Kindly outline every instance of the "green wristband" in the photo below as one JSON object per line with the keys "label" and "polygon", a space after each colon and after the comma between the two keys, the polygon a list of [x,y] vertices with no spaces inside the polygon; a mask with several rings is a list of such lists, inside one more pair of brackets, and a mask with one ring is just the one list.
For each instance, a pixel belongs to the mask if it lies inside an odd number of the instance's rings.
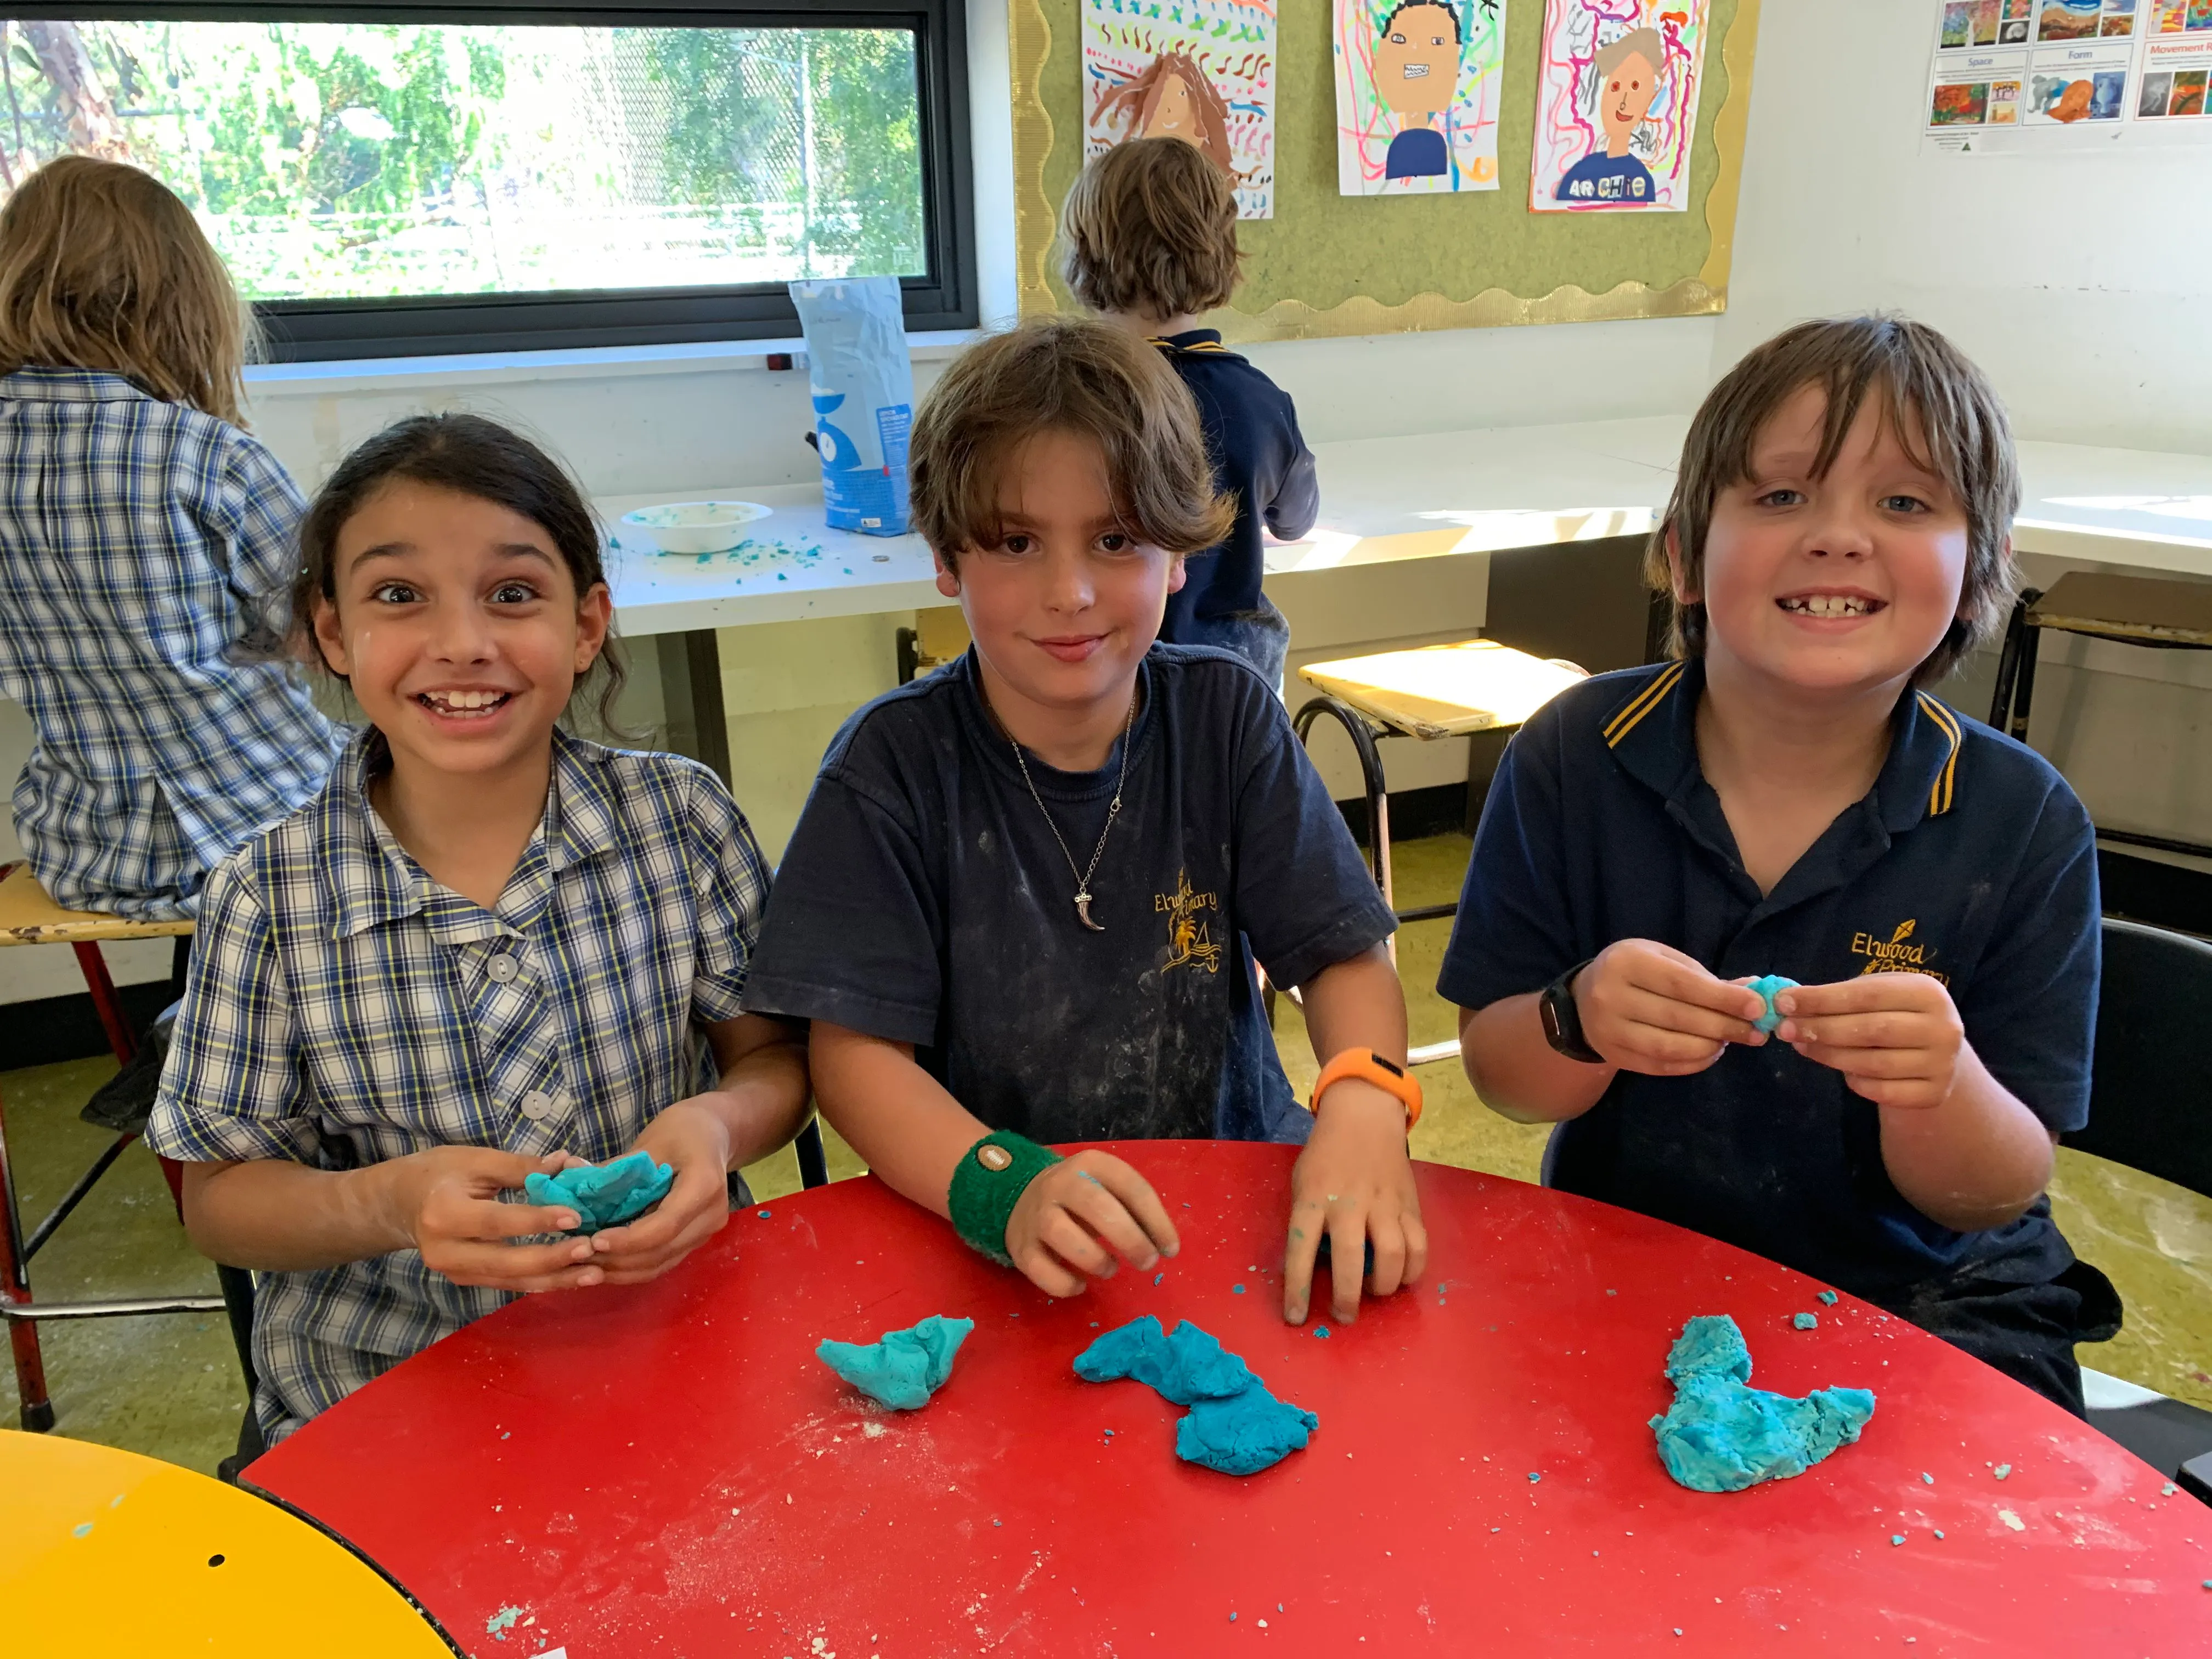
{"label": "green wristband", "polygon": [[963,1243],[1002,1266],[1013,1265],[1005,1246],[1006,1231],[1013,1211],[1030,1183],[1047,1169],[1062,1160],[1060,1155],[1012,1132],[994,1131],[976,1142],[963,1156],[951,1176],[947,1205],[952,1224]]}

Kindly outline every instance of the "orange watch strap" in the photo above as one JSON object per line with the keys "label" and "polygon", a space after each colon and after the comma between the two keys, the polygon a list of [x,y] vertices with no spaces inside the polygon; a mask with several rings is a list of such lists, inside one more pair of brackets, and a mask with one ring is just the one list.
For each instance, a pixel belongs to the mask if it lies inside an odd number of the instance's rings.
{"label": "orange watch strap", "polygon": [[1343,1078],[1356,1078],[1370,1083],[1399,1098],[1407,1109],[1408,1133],[1419,1120],[1424,1105],[1420,1085],[1408,1069],[1401,1067],[1370,1049],[1353,1048],[1340,1052],[1324,1065],[1310,1097],[1309,1109],[1317,1114],[1319,1100],[1328,1087]]}

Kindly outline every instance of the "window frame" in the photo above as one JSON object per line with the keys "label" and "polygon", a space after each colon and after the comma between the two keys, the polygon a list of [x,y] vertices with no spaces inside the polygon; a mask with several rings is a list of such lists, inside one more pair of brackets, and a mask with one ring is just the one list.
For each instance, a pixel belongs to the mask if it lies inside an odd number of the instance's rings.
{"label": "window frame", "polygon": [[[654,27],[695,26],[713,19],[728,27],[908,27],[916,33],[919,115],[927,273],[900,279],[905,323],[908,331],[973,329],[979,316],[964,0],[596,0],[567,6],[538,0],[477,0],[464,5],[413,0],[374,4],[271,3],[131,3],[102,0],[75,5],[0,3],[9,17],[23,21],[381,22]],[[549,293],[256,302],[272,362],[290,362],[601,348],[793,337],[800,329],[784,283],[761,283],[682,289],[556,290]]]}

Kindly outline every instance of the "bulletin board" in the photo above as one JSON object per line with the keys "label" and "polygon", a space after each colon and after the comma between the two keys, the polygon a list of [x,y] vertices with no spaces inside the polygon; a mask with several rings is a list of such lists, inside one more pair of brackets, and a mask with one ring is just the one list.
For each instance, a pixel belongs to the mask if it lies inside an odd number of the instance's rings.
{"label": "bulletin board", "polygon": [[[1724,310],[1760,0],[1711,0],[1710,48],[1693,141],[1690,210],[1661,214],[1531,214],[1528,191],[1545,0],[1509,0],[1497,190],[1391,198],[1340,195],[1330,0],[1279,0],[1273,218],[1239,223],[1244,277],[1231,306],[1206,319],[1231,342],[1540,323],[1702,315]],[[1059,207],[1084,162],[1080,0],[1010,0],[1018,290],[1024,316],[1078,309],[1060,276],[1055,244]]]}

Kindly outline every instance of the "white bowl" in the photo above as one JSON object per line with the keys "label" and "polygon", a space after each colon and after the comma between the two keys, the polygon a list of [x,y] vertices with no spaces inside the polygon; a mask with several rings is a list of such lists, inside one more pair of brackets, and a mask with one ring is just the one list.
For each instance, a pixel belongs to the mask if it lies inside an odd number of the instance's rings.
{"label": "white bowl", "polygon": [[740,501],[708,501],[658,504],[623,514],[620,523],[649,536],[662,553],[696,555],[727,551],[746,539],[743,526],[770,515],[772,509],[761,504]]}

